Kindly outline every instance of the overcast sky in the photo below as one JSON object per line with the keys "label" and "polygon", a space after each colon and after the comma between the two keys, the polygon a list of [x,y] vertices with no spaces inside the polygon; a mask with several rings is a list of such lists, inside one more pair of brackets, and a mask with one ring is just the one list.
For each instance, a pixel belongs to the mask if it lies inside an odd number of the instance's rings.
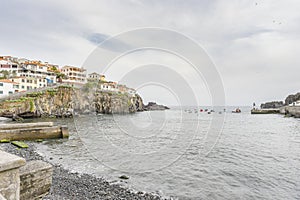
{"label": "overcast sky", "polygon": [[[271,100],[283,100],[288,94],[300,92],[300,63],[299,59],[300,45],[300,0],[215,0],[196,0],[192,1],[184,0],[151,1],[127,0],[84,0],[80,1],[48,0],[7,0],[1,2],[0,23],[1,21],[0,54],[41,60],[61,65],[67,65],[83,66],[89,56],[103,40],[130,30],[145,27],[159,27],[173,30],[183,34],[195,40],[206,52],[218,70],[224,85],[227,105],[251,105],[254,101],[258,103]],[[133,64],[146,65],[151,63],[153,58],[159,64],[168,65],[163,60],[171,60],[163,53],[145,51],[143,55],[144,59],[139,63],[135,62],[142,56],[138,54],[129,56],[118,66],[127,71]],[[152,85],[139,89],[145,101],[155,100],[160,103],[171,104],[176,104],[175,98],[162,88]],[[187,75],[189,82],[201,104],[209,104],[208,95],[212,91],[204,92],[204,80],[197,81]],[[183,73],[188,70],[187,63],[175,62],[176,58],[168,64],[180,68],[177,73]],[[106,50],[113,52],[121,52],[123,43],[118,43],[111,46]],[[116,73],[120,70],[111,70],[107,75],[108,79],[119,81]],[[94,66],[87,70],[97,71],[97,67]]]}

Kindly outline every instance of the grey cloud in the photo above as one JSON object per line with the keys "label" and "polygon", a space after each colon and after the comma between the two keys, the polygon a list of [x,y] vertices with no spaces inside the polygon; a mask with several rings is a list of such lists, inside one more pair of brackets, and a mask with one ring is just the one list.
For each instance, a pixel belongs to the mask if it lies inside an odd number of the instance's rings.
{"label": "grey cloud", "polygon": [[271,29],[266,29],[256,28],[258,29],[253,28],[252,30],[250,29],[245,31],[233,32],[229,34],[227,34],[227,38],[233,40],[241,39],[244,38],[248,38],[256,36],[260,34],[267,33],[271,33],[276,31]]}
{"label": "grey cloud", "polygon": [[[117,0],[113,1],[89,0],[84,1],[58,0],[45,0],[41,1],[31,0],[11,0],[1,2],[0,23],[1,23],[0,54],[14,53],[15,56],[31,56],[38,59],[51,58],[65,64],[73,63],[80,65],[90,52],[102,42],[111,36],[137,27],[160,27],[167,28],[181,32],[193,38],[205,48],[220,69],[228,95],[229,104],[236,103],[247,104],[256,99],[261,100],[261,93],[270,98],[276,98],[275,93],[284,93],[288,94],[290,90],[296,90],[290,86],[295,85],[295,74],[299,74],[299,61],[297,53],[300,45],[299,35],[300,3],[296,1],[262,1],[256,6],[252,1],[192,0],[140,1],[136,0],[128,1]],[[122,40],[111,39],[100,47],[106,50],[117,53],[132,48],[133,44]],[[286,82],[273,81],[268,88],[260,86],[264,79],[255,75],[265,71],[270,73],[270,77],[279,77],[284,74]],[[259,92],[246,92],[241,90],[251,87],[252,91],[261,91]],[[169,38],[175,45],[180,46],[174,38]],[[271,88],[280,90],[270,94]],[[280,25],[272,22],[273,20],[280,21]],[[238,75],[239,79],[235,81]]]}
{"label": "grey cloud", "polygon": [[86,36],[86,39],[93,44],[97,45],[100,48],[102,48],[110,51],[122,53],[134,48],[133,46],[125,41],[120,40],[115,37],[110,36],[105,34],[99,33],[93,33]]}
{"label": "grey cloud", "polygon": [[96,45],[98,45],[102,42],[108,38],[109,38],[109,36],[104,34],[98,33],[93,33],[87,36],[87,40]]}

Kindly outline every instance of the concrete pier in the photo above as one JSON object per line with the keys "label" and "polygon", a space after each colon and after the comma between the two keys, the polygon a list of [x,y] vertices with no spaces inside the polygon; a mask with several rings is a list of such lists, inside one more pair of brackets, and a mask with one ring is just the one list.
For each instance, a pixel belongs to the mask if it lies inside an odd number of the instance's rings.
{"label": "concrete pier", "polygon": [[251,114],[274,114],[279,113],[279,109],[252,109],[251,112]]}
{"label": "concrete pier", "polygon": [[16,141],[17,140],[29,140],[46,139],[67,138],[69,137],[68,127],[53,126],[53,122],[42,122],[40,123],[32,123],[10,124],[5,124],[0,126],[0,140]]}
{"label": "concrete pier", "polygon": [[0,130],[4,130],[19,129],[31,128],[46,127],[52,127],[54,125],[53,122],[40,122],[36,123],[20,123],[16,124],[18,123],[6,124],[0,124]]}

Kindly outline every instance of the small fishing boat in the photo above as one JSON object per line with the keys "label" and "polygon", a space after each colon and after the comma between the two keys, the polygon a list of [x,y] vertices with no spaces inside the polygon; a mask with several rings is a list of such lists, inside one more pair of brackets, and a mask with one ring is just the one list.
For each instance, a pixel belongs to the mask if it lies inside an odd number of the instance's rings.
{"label": "small fishing boat", "polygon": [[232,111],[232,113],[241,113],[241,111],[238,107],[236,110]]}

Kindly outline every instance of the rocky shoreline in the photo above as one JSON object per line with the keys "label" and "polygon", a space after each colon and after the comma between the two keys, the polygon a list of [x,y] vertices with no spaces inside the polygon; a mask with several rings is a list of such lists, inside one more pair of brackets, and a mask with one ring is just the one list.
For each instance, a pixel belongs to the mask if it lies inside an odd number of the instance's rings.
{"label": "rocky shoreline", "polygon": [[66,85],[62,85],[52,88],[37,92],[29,92],[11,96],[5,99],[0,99],[0,117],[12,118],[13,120],[20,121],[27,118],[48,118],[73,117],[73,115],[94,113],[101,114],[126,114],[144,111],[163,110],[169,109],[167,106],[159,105],[154,102],[150,102],[144,106],[142,97],[137,94],[130,95],[132,94],[109,91],[102,91],[97,85],[91,86],[87,84],[80,88],[74,88]]}
{"label": "rocky shoreline", "polygon": [[[155,194],[140,192],[135,192],[118,184],[114,184],[110,183],[102,178],[95,177],[89,174],[85,174],[73,173],[59,165],[53,165],[54,170],[53,175],[53,182],[51,188],[50,193],[42,199],[49,200],[69,200],[97,199],[101,199],[105,200],[107,199],[122,200],[126,199],[135,200],[156,200],[167,199]],[[36,152],[34,142],[28,142],[29,148],[25,149],[19,149],[15,147],[9,143],[0,143],[0,149],[13,154],[17,155],[26,159],[27,161],[32,160],[46,160]]]}

